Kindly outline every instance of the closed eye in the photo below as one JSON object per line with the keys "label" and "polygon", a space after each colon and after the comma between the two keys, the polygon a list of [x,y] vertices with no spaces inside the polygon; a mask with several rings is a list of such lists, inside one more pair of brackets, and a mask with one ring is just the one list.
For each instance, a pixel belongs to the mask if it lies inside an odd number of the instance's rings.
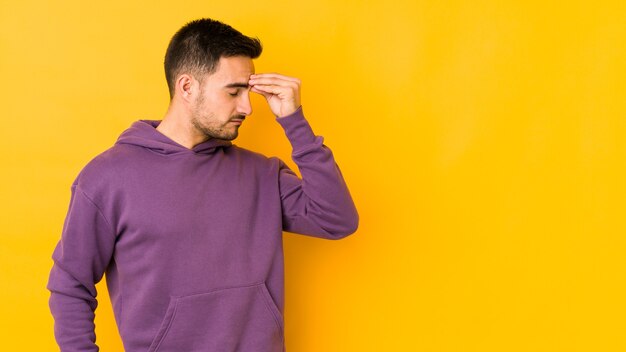
{"label": "closed eye", "polygon": [[[224,88],[228,89],[239,88],[244,88],[248,90],[250,89],[250,85],[246,82],[232,82],[234,83],[230,83],[224,86]],[[237,89],[235,93],[230,93],[228,94],[234,97],[240,94],[241,89]]]}

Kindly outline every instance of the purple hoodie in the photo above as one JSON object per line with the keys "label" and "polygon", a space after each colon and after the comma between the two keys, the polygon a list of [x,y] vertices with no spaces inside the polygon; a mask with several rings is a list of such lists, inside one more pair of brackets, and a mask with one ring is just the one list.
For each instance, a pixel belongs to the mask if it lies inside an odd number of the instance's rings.
{"label": "purple hoodie", "polygon": [[50,293],[49,306],[55,321],[54,328],[56,340],[62,351],[97,351],[94,320],[97,305],[95,284],[105,276],[119,332],[126,352],[224,352],[229,351],[284,352],[284,277],[282,231],[329,239],[340,239],[355,232],[358,226],[358,213],[331,151],[323,142],[323,137],[314,134],[300,107],[295,113],[275,119],[282,127],[293,148],[292,157],[301,172],[301,179],[279,158],[265,156],[219,139],[210,139],[189,149],[177,143],[155,129],[161,120],[138,120],[122,133],[114,145],[91,160],[80,172],[71,186],[71,199],[60,239],[52,255],[54,261],[47,286]]}

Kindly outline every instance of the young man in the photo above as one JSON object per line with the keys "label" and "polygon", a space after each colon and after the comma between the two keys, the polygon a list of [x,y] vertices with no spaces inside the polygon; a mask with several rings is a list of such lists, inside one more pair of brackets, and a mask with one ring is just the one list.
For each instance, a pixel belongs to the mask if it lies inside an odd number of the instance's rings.
{"label": "young man", "polygon": [[[252,60],[262,53],[260,41],[246,36],[226,24],[209,19],[200,19],[187,24],[173,36],[165,57],[165,70],[171,101],[163,120],[138,120],[122,133],[112,147],[93,158],[80,172],[71,186],[71,200],[60,239],[52,255],[54,261],[47,286],[51,293],[49,303],[55,322],[55,337],[62,351],[98,351],[94,329],[94,314],[97,303],[95,286],[105,274],[117,325],[126,352],[167,352],[284,351],[284,284],[282,230],[327,239],[339,239],[354,233],[358,226],[358,213],[331,151],[313,131],[304,116],[300,100],[300,83],[298,79],[274,73],[256,74]],[[239,127],[252,112],[249,96],[250,90],[264,97],[293,147],[292,157],[302,174],[301,180],[280,158],[270,157],[233,145],[230,141],[237,137]]]}

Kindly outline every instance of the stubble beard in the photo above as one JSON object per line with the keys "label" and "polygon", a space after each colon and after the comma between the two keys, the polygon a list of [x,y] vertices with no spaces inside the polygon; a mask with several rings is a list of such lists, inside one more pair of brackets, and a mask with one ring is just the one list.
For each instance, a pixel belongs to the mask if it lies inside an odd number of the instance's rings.
{"label": "stubble beard", "polygon": [[227,126],[232,118],[239,119],[243,117],[237,116],[231,117],[226,123],[220,125],[214,121],[214,114],[207,114],[206,111],[203,97],[201,93],[196,101],[195,107],[192,113],[191,124],[199,131],[205,135],[208,139],[215,138],[229,141],[238,138],[238,127],[236,126],[232,129],[228,126]]}

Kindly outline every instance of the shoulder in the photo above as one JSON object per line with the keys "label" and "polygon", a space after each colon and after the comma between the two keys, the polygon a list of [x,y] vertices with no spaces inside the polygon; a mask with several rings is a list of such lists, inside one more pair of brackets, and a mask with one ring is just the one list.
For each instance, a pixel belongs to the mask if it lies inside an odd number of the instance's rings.
{"label": "shoulder", "polygon": [[233,144],[229,149],[228,153],[236,156],[238,164],[255,172],[271,177],[275,177],[284,163],[278,156],[271,156]]}
{"label": "shoulder", "polygon": [[269,166],[270,165],[276,163],[278,158],[275,156],[269,156],[265,154],[255,151],[233,144],[230,148],[229,146],[227,153],[228,153],[249,162],[256,163],[256,164]]}
{"label": "shoulder", "polygon": [[122,175],[124,169],[129,167],[133,159],[129,155],[135,151],[125,145],[114,145],[98,154],[88,161],[78,174],[73,182],[72,187],[77,187],[89,195],[96,195],[97,193],[106,192],[115,179]]}

